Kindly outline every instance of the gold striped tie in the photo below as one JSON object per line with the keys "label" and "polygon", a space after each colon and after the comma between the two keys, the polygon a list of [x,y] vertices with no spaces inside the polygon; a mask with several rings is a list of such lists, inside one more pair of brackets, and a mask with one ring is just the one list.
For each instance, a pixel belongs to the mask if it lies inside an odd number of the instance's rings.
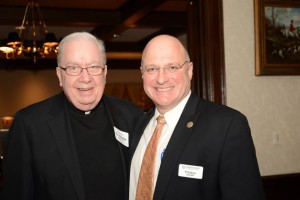
{"label": "gold striped tie", "polygon": [[153,187],[155,163],[155,157],[156,155],[158,142],[162,131],[163,127],[166,123],[166,122],[163,115],[159,115],[156,120],[157,120],[157,124],[155,129],[146,149],[142,163],[140,171],[138,183],[136,196],[136,200],[152,200],[154,189]]}

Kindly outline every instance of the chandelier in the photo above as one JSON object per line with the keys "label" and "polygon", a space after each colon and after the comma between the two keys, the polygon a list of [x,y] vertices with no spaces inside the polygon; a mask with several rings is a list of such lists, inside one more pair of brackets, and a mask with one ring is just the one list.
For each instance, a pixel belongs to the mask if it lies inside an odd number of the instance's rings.
{"label": "chandelier", "polygon": [[57,53],[57,49],[58,43],[54,34],[55,33],[48,33],[47,27],[43,18],[41,14],[37,0],[30,0],[27,4],[21,26],[16,27],[17,32],[10,32],[6,41],[0,48],[0,51],[4,53],[6,59],[26,58],[33,59],[34,64],[38,58],[44,58]]}

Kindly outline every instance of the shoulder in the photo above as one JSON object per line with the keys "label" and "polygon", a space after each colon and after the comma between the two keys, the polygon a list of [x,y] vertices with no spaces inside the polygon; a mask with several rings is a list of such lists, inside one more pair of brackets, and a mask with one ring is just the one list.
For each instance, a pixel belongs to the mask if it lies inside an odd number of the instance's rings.
{"label": "shoulder", "polygon": [[111,115],[112,115],[115,120],[120,121],[125,121],[132,124],[135,124],[135,120],[136,122],[140,117],[144,115],[144,113],[141,108],[127,100],[122,99],[115,97],[109,96],[105,96],[105,94],[102,98],[104,104],[110,114]]}
{"label": "shoulder", "polygon": [[213,102],[201,99],[199,99],[199,103],[197,107],[197,111],[200,115],[204,115],[205,116],[203,117],[210,118],[217,120],[228,119],[241,118],[246,119],[246,117],[244,114],[237,110],[231,107]]}
{"label": "shoulder", "polygon": [[138,106],[134,104],[129,101],[110,96],[103,96],[102,99],[105,107],[106,107],[109,114],[113,119],[114,121],[114,125],[124,131],[132,133],[135,125],[139,118],[141,118],[144,114],[144,113]]}
{"label": "shoulder", "polygon": [[185,107],[185,111],[189,113],[191,113],[207,116],[228,116],[239,115],[243,115],[242,113],[235,109],[231,107],[221,104],[216,103],[211,101],[206,100],[193,93],[193,91]]}
{"label": "shoulder", "polygon": [[104,103],[111,109],[116,109],[129,112],[135,111],[139,112],[143,112],[142,111],[138,106],[127,100],[112,96],[108,96],[104,95],[103,98]]}
{"label": "shoulder", "polygon": [[39,102],[32,104],[24,108],[20,109],[17,113],[21,113],[23,115],[32,115],[40,113],[49,112],[54,112],[57,110],[61,110],[61,109],[64,105],[65,98],[63,93],[61,93],[54,96],[48,98]]}

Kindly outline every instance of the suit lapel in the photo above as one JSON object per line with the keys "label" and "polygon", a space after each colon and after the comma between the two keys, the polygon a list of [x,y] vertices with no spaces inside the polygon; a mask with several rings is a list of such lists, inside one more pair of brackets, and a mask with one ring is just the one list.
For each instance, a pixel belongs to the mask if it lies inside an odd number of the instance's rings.
{"label": "suit lapel", "polygon": [[191,97],[189,99],[175,128],[167,147],[162,160],[157,180],[153,199],[157,200],[159,199],[163,199],[164,194],[172,175],[177,174],[178,166],[178,161],[191,135],[194,127],[190,127],[191,122],[195,125],[199,116],[195,113],[198,103],[198,99],[196,95],[192,93]]}
{"label": "suit lapel", "polygon": [[[121,116],[121,115],[118,110],[115,109],[112,103],[112,100],[105,96],[103,96],[102,99],[103,103],[108,115],[110,123],[111,123],[111,127],[122,128],[122,126],[119,126],[119,120],[114,119],[119,117],[117,116]],[[128,160],[128,156],[124,155],[124,151],[126,155],[126,151],[128,154],[128,149],[119,142],[117,140],[117,143],[119,150],[122,162],[122,166],[124,175],[124,180],[126,199],[129,194],[128,193],[129,184],[128,186],[128,182],[129,183],[128,179],[127,166]],[[114,131],[111,132],[114,133]]]}
{"label": "suit lapel", "polygon": [[[48,122],[49,127],[53,135],[59,151],[73,184],[73,185],[78,196],[78,199],[83,200],[84,198],[84,189],[82,180],[81,176],[81,172],[79,167],[78,160],[70,124],[68,114],[67,114],[64,100],[61,98],[59,103],[55,103],[55,108],[49,110],[51,110],[53,118]],[[58,108],[56,105],[63,105]]]}

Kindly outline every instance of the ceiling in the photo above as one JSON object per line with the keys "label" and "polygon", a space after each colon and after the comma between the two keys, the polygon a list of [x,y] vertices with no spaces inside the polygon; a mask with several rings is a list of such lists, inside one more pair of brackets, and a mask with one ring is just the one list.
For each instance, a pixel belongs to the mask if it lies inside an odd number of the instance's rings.
{"label": "ceiling", "polygon": [[[115,60],[124,60],[136,59],[149,39],[158,34],[169,34],[178,37],[186,34],[187,26],[187,7],[190,1],[188,0],[83,0],[38,0],[40,10],[48,29],[48,32],[54,32],[57,38],[60,39],[66,35],[75,31],[87,31],[95,35],[104,41],[109,58]],[[0,7],[0,39],[6,39],[9,32],[17,31],[14,28],[21,25],[24,14],[27,1],[23,0],[1,0]]]}

